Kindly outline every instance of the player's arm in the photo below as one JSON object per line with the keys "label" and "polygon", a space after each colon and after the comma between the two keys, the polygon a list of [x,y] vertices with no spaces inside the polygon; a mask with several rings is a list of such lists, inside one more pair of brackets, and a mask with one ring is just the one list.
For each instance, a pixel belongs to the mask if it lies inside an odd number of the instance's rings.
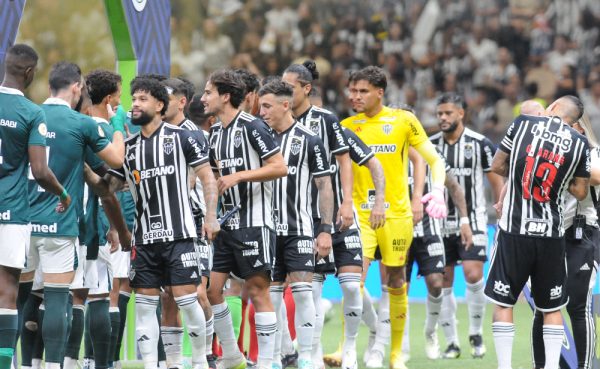
{"label": "player's arm", "polygon": [[46,147],[39,145],[28,145],[28,153],[32,174],[38,184],[47,191],[59,196],[63,211],[71,204],[71,198],[64,187],[59,183],[54,174],[48,166],[47,164],[46,151]]}
{"label": "player's arm", "polygon": [[[116,132],[113,136],[113,142],[108,144],[105,148],[101,150],[96,153],[100,158],[112,168],[118,169],[123,165],[124,159],[124,147],[122,137],[123,137],[120,132]],[[121,136],[121,142],[120,147],[114,137]]]}
{"label": "player's arm", "polygon": [[413,190],[411,202],[411,206],[413,215],[413,224],[417,224],[423,219],[423,205],[421,201],[423,194],[425,182],[426,169],[425,162],[415,149],[409,146],[408,156],[413,165]]}
{"label": "player's arm", "polygon": [[195,176],[199,178],[202,184],[204,198],[206,205],[206,210],[205,221],[203,225],[203,230],[204,234],[209,240],[213,240],[218,232],[220,231],[220,227],[216,218],[217,210],[218,195],[217,182],[210,166],[208,163],[194,167]]}
{"label": "player's arm", "polygon": [[583,177],[574,177],[571,181],[569,185],[568,191],[579,201],[583,201],[587,196],[590,185],[590,179]]}
{"label": "player's arm", "polygon": [[591,170],[590,184],[591,186],[595,186],[600,185],[600,163],[592,163]]}
{"label": "player's arm", "polygon": [[287,175],[287,166],[281,153],[277,152],[272,155],[263,161],[263,166],[257,169],[237,172],[219,178],[217,182],[219,194],[223,194],[228,189],[242,182],[264,182],[276,179]]}
{"label": "player's arm", "polygon": [[494,199],[497,203],[500,200],[502,191],[503,191],[504,183],[503,177],[497,174],[490,171],[486,173],[488,179],[491,185],[493,194],[494,194]]}
{"label": "player's arm", "polygon": [[117,251],[120,243],[123,251],[129,251],[131,247],[131,234],[128,229],[127,225],[121,211],[120,203],[114,193],[109,193],[101,197],[102,204],[106,215],[110,225],[109,233],[115,230],[118,235],[118,242],[115,240],[111,240],[111,253]]}
{"label": "player's arm", "polygon": [[367,161],[366,165],[370,172],[375,189],[375,200],[371,212],[369,221],[372,228],[376,229],[384,226],[386,221],[385,208],[385,177],[383,168],[380,161],[374,156]]}
{"label": "player's arm", "polygon": [[448,190],[449,195],[458,210],[460,221],[460,228],[461,240],[467,250],[473,245],[472,236],[472,230],[470,226],[469,216],[467,210],[467,206],[464,192],[457,181],[455,176],[448,172],[446,172],[446,176],[445,185]]}
{"label": "player's arm", "polygon": [[445,217],[447,212],[444,194],[444,186],[446,174],[445,167],[445,161],[438,154],[433,144],[429,140],[425,140],[418,145],[414,147],[430,166],[432,178],[432,190],[423,197],[421,202],[428,203],[426,210],[431,217],[436,218],[441,218]]}
{"label": "player's arm", "polygon": [[319,208],[321,216],[321,223],[319,227],[316,242],[318,256],[322,258],[327,256],[331,252],[332,244],[331,235],[333,215],[334,199],[330,175],[323,175],[325,176],[315,177],[314,181],[319,193]]}
{"label": "player's arm", "polygon": [[579,201],[583,201],[587,196],[590,185],[591,160],[591,156],[587,140],[583,139],[584,148],[579,156],[577,166],[574,172],[573,177],[569,185],[568,191]]}
{"label": "player's arm", "polygon": [[336,217],[341,230],[346,230],[351,226],[354,220],[352,205],[352,191],[353,183],[352,162],[349,153],[347,152],[335,156],[340,168],[340,175],[343,197],[343,201]]}
{"label": "player's arm", "polygon": [[508,161],[509,155],[508,153],[500,149],[501,150],[497,150],[494,156],[491,167],[491,171],[503,177],[508,177],[509,165]]}

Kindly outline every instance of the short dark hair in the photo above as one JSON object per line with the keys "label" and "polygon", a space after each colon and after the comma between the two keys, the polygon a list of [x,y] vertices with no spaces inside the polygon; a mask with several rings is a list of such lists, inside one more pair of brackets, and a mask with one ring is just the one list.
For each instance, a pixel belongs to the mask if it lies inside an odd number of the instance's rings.
{"label": "short dark hair", "polygon": [[565,95],[560,98],[568,100],[571,104],[571,108],[567,110],[568,113],[573,122],[575,122],[579,120],[583,115],[584,111],[584,106],[581,100],[577,97],[573,95]]}
{"label": "short dark hair", "polygon": [[245,93],[246,87],[241,77],[232,70],[219,70],[211,74],[209,78],[210,83],[214,85],[220,95],[226,94],[230,94],[230,102],[233,107],[237,109],[245,98]]}
{"label": "short dark hair", "polygon": [[289,84],[285,82],[281,81],[272,81],[261,88],[258,93],[260,97],[264,96],[268,94],[272,94],[279,97],[281,96],[286,97],[293,97],[293,87]]}
{"label": "short dark hair", "polygon": [[146,73],[138,76],[137,77],[147,78],[154,79],[160,82],[165,80],[169,78],[165,76],[160,74],[152,73]]}
{"label": "short dark hair", "polygon": [[161,81],[161,85],[162,84],[166,87],[169,94],[186,96],[187,99],[185,83],[183,81],[177,78],[170,78],[165,80]]}
{"label": "short dark hair", "polygon": [[74,110],[80,113],[83,113],[83,107],[88,105],[92,105],[93,104],[90,97],[88,88],[86,84],[84,84],[81,91],[81,96],[77,104],[73,110]]}
{"label": "short dark hair", "polygon": [[269,83],[275,81],[279,81],[283,78],[281,76],[277,75],[268,75],[261,80],[261,85],[264,86]]}
{"label": "short dark hair", "polygon": [[5,60],[5,70],[7,74],[13,75],[17,75],[23,73],[28,68],[33,67],[37,64],[38,60],[38,55],[36,51],[31,47],[27,45],[23,44],[15,44],[7,50]]}
{"label": "short dark hair", "polygon": [[50,90],[54,93],[63,89],[69,86],[74,83],[78,83],[82,81],[81,70],[79,66],[70,62],[62,61],[53,65],[50,71],[49,78],[49,82]]}
{"label": "short dark hair", "polygon": [[439,105],[449,103],[453,104],[458,107],[464,109],[466,109],[466,103],[464,99],[461,95],[451,92],[445,92],[439,96],[437,100],[436,105]]}
{"label": "short dark hair", "polygon": [[189,119],[198,125],[202,125],[211,115],[206,113],[204,105],[201,100],[201,94],[195,94],[191,99],[188,106],[189,110]]}
{"label": "short dark hair", "polygon": [[246,69],[236,69],[234,72],[239,75],[244,83],[245,87],[245,93],[246,95],[251,92],[257,92],[260,86],[259,80],[256,74],[252,73]]}
{"label": "short dark hair", "polygon": [[141,91],[149,93],[151,96],[160,101],[163,102],[164,105],[161,111],[161,115],[164,115],[168,107],[169,103],[169,97],[166,89],[164,85],[160,83],[157,79],[145,77],[137,77],[132,80],[131,85],[131,92],[132,96],[135,92]]}
{"label": "short dark hair", "polygon": [[310,84],[319,78],[319,73],[317,69],[316,63],[312,60],[306,60],[301,64],[293,64],[285,69],[284,73],[294,73],[298,75],[298,81],[303,85]]}
{"label": "short dark hair", "polygon": [[351,74],[349,78],[349,82],[357,82],[361,80],[367,81],[370,84],[378,88],[383,88],[384,92],[387,87],[387,78],[385,73],[383,69],[379,67],[373,66],[369,66]]}
{"label": "short dark hair", "polygon": [[100,104],[105,97],[114,93],[117,91],[122,80],[121,76],[111,71],[101,69],[97,69],[89,73],[85,78],[89,96],[93,105]]}
{"label": "short dark hair", "polygon": [[188,102],[191,101],[191,100],[194,95],[196,91],[196,86],[188,79],[182,76],[179,76],[176,78],[183,82],[183,89]]}

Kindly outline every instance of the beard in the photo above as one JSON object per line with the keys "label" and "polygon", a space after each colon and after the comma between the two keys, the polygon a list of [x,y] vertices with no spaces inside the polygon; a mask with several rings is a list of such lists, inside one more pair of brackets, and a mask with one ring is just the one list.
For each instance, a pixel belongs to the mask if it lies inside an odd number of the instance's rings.
{"label": "beard", "polygon": [[456,130],[458,126],[458,122],[454,121],[456,122],[451,123],[448,128],[444,129],[441,130],[444,132],[451,133],[455,131]]}
{"label": "beard", "polygon": [[150,123],[154,118],[154,116],[149,114],[146,112],[142,111],[139,116],[140,117],[134,118],[133,114],[131,119],[131,123],[134,125],[139,126],[144,126]]}

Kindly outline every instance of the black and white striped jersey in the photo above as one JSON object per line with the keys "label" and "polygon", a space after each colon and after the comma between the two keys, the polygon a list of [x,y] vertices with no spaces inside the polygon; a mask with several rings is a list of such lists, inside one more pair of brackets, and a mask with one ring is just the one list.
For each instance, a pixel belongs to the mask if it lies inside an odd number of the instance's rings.
{"label": "black and white striped jersey", "polygon": [[[210,146],[209,155],[212,168],[222,177],[238,172],[257,169],[263,166],[263,160],[267,159],[279,151],[279,147],[275,142],[271,128],[262,120],[244,112],[240,112],[228,126],[224,127],[221,122],[215,124],[211,127],[209,140]],[[260,227],[264,226],[274,229],[273,212],[273,181],[266,182],[242,182],[230,188],[223,194],[221,210],[222,214],[236,206],[240,207],[239,213],[234,214],[224,226],[228,230],[252,227]]]}
{"label": "black and white striped jersey", "polygon": [[[348,142],[342,130],[338,117],[330,111],[313,105],[305,112],[297,118],[300,123],[321,138],[325,148],[327,157],[331,170],[331,177],[334,194],[334,217],[337,212],[337,210],[343,201],[343,197],[341,183],[339,167],[335,156],[348,152],[349,148]],[[313,214],[316,218],[320,218],[318,206],[318,192],[313,183]]]}
{"label": "black and white striped jersey", "polygon": [[300,124],[296,122],[287,130],[279,134],[275,133],[275,140],[279,145],[288,168],[288,175],[274,181],[275,192],[274,210],[277,236],[313,236],[312,191],[313,178],[330,175],[330,169],[326,159],[326,151],[320,138]]}
{"label": "black and white striped jersey", "polygon": [[590,155],[587,139],[576,131],[562,122],[559,117],[538,117],[521,115],[513,121],[501,143],[499,149],[509,154],[509,169],[506,195],[503,202],[503,210],[499,225],[501,229],[509,233],[532,236],[556,238],[564,235],[564,214],[565,193],[573,176],[586,178],[590,176]]}
{"label": "black and white striped jersey", "polygon": [[353,131],[343,127],[343,132],[347,139],[349,147],[349,154],[352,161],[356,164],[360,166],[365,164],[375,155],[368,145],[365,144]]}
{"label": "black and white striped jersey", "polygon": [[[485,195],[484,174],[491,171],[491,165],[495,149],[493,143],[484,136],[465,127],[459,140],[450,146],[444,139],[443,132],[439,132],[430,138],[433,143],[446,160],[447,164],[450,168],[449,172],[454,175],[465,193],[465,198],[471,227],[474,232],[487,232],[487,209]],[[442,224],[444,235],[459,234],[460,228],[459,222],[460,218],[457,208],[446,192],[448,215]]]}
{"label": "black and white striped jersey", "polygon": [[[194,188],[191,189],[190,194],[190,199],[193,213],[197,216],[203,217],[206,213],[206,208],[201,181],[196,179]],[[196,139],[203,152],[204,155],[208,156],[208,132],[202,130],[194,123],[190,119],[186,119],[178,126],[189,131]]]}
{"label": "black and white striped jersey", "polygon": [[111,170],[112,175],[127,181],[135,203],[136,214],[133,232],[133,238],[136,245],[157,243],[196,237],[196,230],[190,204],[189,175],[188,168],[208,163],[208,156],[204,154],[196,139],[188,131],[176,126],[164,122],[151,136],[146,138],[139,132],[125,139],[125,161],[123,167],[117,170]]}

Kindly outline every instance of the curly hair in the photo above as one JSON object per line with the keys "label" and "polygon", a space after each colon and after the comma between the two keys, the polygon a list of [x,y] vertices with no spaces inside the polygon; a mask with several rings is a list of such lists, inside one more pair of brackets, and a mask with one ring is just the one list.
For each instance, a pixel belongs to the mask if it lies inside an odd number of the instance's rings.
{"label": "curly hair", "polygon": [[137,77],[132,80],[131,85],[131,93],[132,95],[137,92],[140,91],[146,92],[156,99],[164,103],[164,105],[161,111],[161,115],[164,115],[167,110],[169,103],[169,96],[165,86],[155,78],[143,77]]}
{"label": "curly hair", "polygon": [[106,70],[98,69],[89,73],[85,78],[88,91],[92,104],[96,105],[102,102],[105,97],[114,93],[117,91],[122,80],[121,76],[113,72]]}

